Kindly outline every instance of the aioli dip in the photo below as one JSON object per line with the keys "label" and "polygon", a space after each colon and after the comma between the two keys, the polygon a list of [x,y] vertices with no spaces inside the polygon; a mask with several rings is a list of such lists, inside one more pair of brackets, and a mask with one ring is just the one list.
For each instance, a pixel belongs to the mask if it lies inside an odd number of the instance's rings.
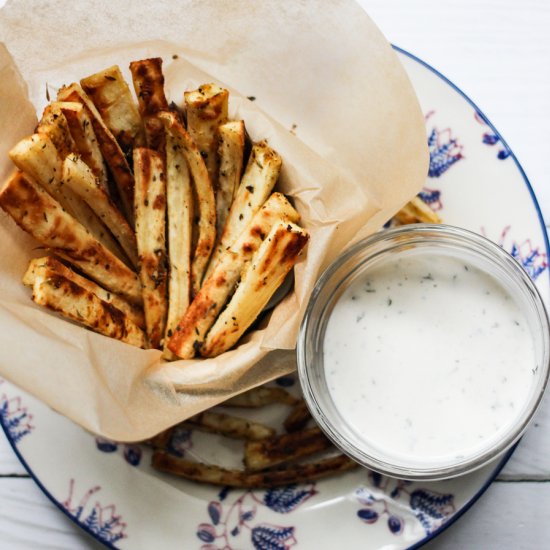
{"label": "aioli dip", "polygon": [[459,461],[483,452],[505,436],[528,403],[535,384],[535,342],[521,306],[502,284],[481,269],[456,257],[427,250],[417,250],[397,258],[390,256],[358,276],[340,296],[329,317],[323,343],[323,360],[327,386],[335,407],[348,425],[382,460],[401,461],[423,468]]}

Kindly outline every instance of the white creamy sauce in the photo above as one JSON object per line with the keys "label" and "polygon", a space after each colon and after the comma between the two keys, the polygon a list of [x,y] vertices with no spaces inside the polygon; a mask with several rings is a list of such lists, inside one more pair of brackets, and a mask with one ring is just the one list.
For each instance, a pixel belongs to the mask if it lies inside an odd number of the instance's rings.
{"label": "white creamy sauce", "polygon": [[359,278],[342,294],[329,318],[324,341],[324,365],[329,391],[337,409],[353,430],[382,456],[408,460],[426,467],[479,453],[507,432],[527,401],[532,390],[535,358],[534,342],[525,317],[514,299],[503,286],[485,272],[456,258],[421,252],[375,266]]}

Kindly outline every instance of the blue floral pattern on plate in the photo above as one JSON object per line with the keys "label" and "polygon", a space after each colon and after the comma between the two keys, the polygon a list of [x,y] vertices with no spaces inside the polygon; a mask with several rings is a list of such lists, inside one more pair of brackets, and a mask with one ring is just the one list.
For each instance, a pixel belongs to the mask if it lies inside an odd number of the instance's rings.
{"label": "blue floral pattern on plate", "polygon": [[[32,422],[32,415],[29,414],[27,408],[22,405],[22,398],[18,396],[10,398],[5,394],[1,392],[0,397],[0,423],[8,436],[13,443],[17,444],[26,436],[31,433],[34,429]],[[0,379],[0,389],[5,380]]]}
{"label": "blue floral pattern on plate", "polygon": [[111,545],[122,539],[127,537],[126,528],[126,524],[122,521],[121,516],[116,513],[116,507],[113,505],[101,505],[98,501],[92,504],[91,497],[102,489],[100,486],[95,486],[85,491],[82,497],[76,503],[75,490],[75,479],[70,479],[69,492],[67,499],[61,503],[69,515],[73,516],[76,522],[93,534],[100,541]]}
{"label": "blue floral pattern on plate", "polygon": [[[454,495],[450,493],[444,494],[420,487],[408,481],[393,479],[371,471],[370,477],[371,485],[359,487],[355,492],[355,497],[362,506],[357,512],[358,518],[366,524],[373,524],[384,519],[391,535],[401,535],[405,529],[406,517],[414,517],[422,526],[427,536],[444,524],[455,512]],[[401,499],[407,499],[406,506],[401,503]]]}
{"label": "blue floral pattern on plate", "polygon": [[[293,485],[269,489],[263,492],[250,490],[244,491],[236,491],[225,488],[219,492],[218,499],[210,502],[207,507],[210,523],[201,523],[197,529],[197,537],[207,545],[201,546],[201,550],[235,550],[247,540],[255,550],[287,550],[299,542],[295,538],[295,526],[285,525],[277,525],[263,521],[258,522],[257,517],[258,508],[264,507],[278,514],[289,514],[318,493],[314,482],[303,485]],[[228,495],[234,495],[233,499],[228,499]]]}

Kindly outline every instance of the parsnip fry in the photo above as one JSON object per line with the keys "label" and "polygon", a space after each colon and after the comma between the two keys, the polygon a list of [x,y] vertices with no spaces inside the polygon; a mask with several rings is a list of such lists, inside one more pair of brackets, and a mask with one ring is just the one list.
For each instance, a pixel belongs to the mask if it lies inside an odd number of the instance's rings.
{"label": "parsnip fry", "polygon": [[395,215],[395,219],[401,224],[428,223],[437,224],[442,223],[441,218],[418,196],[416,196],[408,203]]}
{"label": "parsnip fry", "polygon": [[184,93],[187,117],[187,131],[197,146],[205,162],[212,185],[216,193],[216,200],[218,203],[218,185],[219,165],[218,150],[219,136],[218,127],[227,122],[229,92],[215,84],[203,84],[197,90],[189,91]]}
{"label": "parsnip fry", "polygon": [[23,283],[28,286],[32,286],[36,275],[44,277],[52,275],[59,275],[96,295],[99,299],[112,305],[123,313],[134,323],[141,328],[145,328],[145,322],[142,309],[132,305],[118,295],[106,290],[90,280],[78,274],[55,258],[50,256],[32,259],[23,278]]}
{"label": "parsnip fry", "polygon": [[214,244],[215,236],[215,219],[216,215],[214,195],[207,169],[198,149],[178,119],[177,115],[171,112],[163,112],[158,115],[174,142],[172,147],[179,147],[185,158],[192,177],[198,205],[198,238],[192,260],[191,271],[192,293],[195,294],[199,291],[204,272]]}
{"label": "parsnip fry", "polygon": [[344,455],[339,455],[316,462],[296,465],[285,469],[271,471],[251,473],[239,470],[229,470],[216,466],[203,464],[176,457],[165,452],[158,451],[153,454],[152,465],[157,470],[180,476],[193,481],[218,485],[243,488],[266,488],[308,482],[351,470],[357,467],[357,463]]}
{"label": "parsnip fry", "polygon": [[257,408],[273,404],[296,405],[299,400],[287,391],[281,388],[266,386],[259,386],[237,395],[220,404],[224,406],[247,408]]}
{"label": "parsnip fry", "polygon": [[124,296],[134,304],[142,303],[141,290],[137,275],[97,240],[78,222],[67,213],[44,189],[20,172],[16,172],[10,179],[0,193],[0,207],[6,211],[22,229],[29,233],[42,244],[50,248],[59,256],[74,265],[106,289]]}
{"label": "parsnip fry", "polygon": [[95,213],[106,225],[122,247],[134,268],[138,266],[137,244],[134,232],[123,215],[110,199],[106,192],[102,189],[91,170],[77,155],[71,154],[65,160],[63,164],[63,180],[64,184],[86,202]]}
{"label": "parsnip fry", "polygon": [[221,238],[212,253],[211,264],[215,265],[224,250],[231,246],[239,236],[255,214],[268,198],[278,178],[281,169],[282,161],[280,156],[263,141],[253,146],[246,169],[230,209]]}
{"label": "parsnip fry", "polygon": [[115,137],[126,156],[130,156],[134,148],[144,146],[145,140],[143,125],[137,108],[135,104],[128,85],[124,79],[118,66],[114,65],[104,70],[89,76],[80,81],[81,86],[93,102],[106,125]]}
{"label": "parsnip fry", "polygon": [[143,296],[147,333],[150,344],[154,349],[160,347],[164,334],[167,310],[166,281],[166,254],[165,231],[166,201],[166,182],[163,159],[160,154],[152,150],[143,148],[136,148],[133,155],[135,175],[135,208],[137,243],[139,255],[140,267],[139,273],[143,291]]}
{"label": "parsnip fry", "polygon": [[115,138],[106,125],[96,107],[80,85],[75,83],[61,89],[58,93],[58,101],[77,102],[84,106],[89,117],[103,157],[109,168],[112,176],[115,181],[125,215],[129,223],[133,226],[134,177],[123,151]]}
{"label": "parsnip fry", "polygon": [[331,442],[327,439],[319,428],[315,427],[307,430],[275,436],[261,441],[255,441],[247,442],[245,446],[244,457],[244,463],[247,469],[254,471],[262,470],[290,462],[299,458],[319,452],[332,446]]}
{"label": "parsnip fry", "polygon": [[35,132],[48,136],[57,150],[61,158],[62,158],[75,151],[76,145],[71,135],[68,123],[62,111],[55,102],[46,106],[41,119]]}
{"label": "parsnip fry", "polygon": [[22,140],[10,151],[9,156],[17,167],[38,182],[67,212],[88,229],[95,238],[120,258],[124,256],[115,240],[103,224],[86,203],[82,201],[74,192],[62,185],[62,160],[50,138],[44,134],[35,134]]}
{"label": "parsnip fry", "polygon": [[275,223],[282,221],[296,222],[299,218],[298,214],[285,197],[279,193],[274,193],[256,214],[238,240],[223,254],[210,276],[205,282],[178,324],[168,344],[169,348],[179,357],[187,359],[194,357],[196,351],[199,351],[207,332],[214,323],[219,313],[225,305],[229,297],[235,288],[246,264],[252,257]]}
{"label": "parsnip fry", "polygon": [[111,303],[104,301],[85,287],[80,285],[74,280],[49,269],[31,269],[33,270],[25,275],[25,279],[30,282],[33,290],[32,298],[36,303],[54,311],[101,334],[138,347],[145,347],[145,336],[143,332],[125,313],[118,309]]}
{"label": "parsnip fry", "polygon": [[291,412],[284,421],[283,425],[286,431],[290,433],[302,430],[306,427],[307,423],[311,420],[311,415],[307,406],[304,401],[300,401],[297,405],[294,406]]}
{"label": "parsnip fry", "polygon": [[75,102],[57,102],[51,105],[59,106],[67,121],[71,135],[75,143],[76,149],[84,161],[93,172],[104,191],[109,193],[107,168],[99,147],[90,118],[85,108],[81,103]]}
{"label": "parsnip fry", "polygon": [[191,285],[191,263],[193,206],[193,195],[191,179],[186,161],[181,148],[171,133],[167,132],[166,139],[167,208],[169,266],[169,284],[168,293],[169,297],[168,316],[166,325],[165,348],[164,356],[168,359],[173,357],[167,346],[168,340],[173,333],[179,321],[189,306]]}
{"label": "parsnip fry", "polygon": [[238,281],[242,270],[243,258],[231,251],[227,251],[222,257],[218,264],[218,268],[206,282],[198,293],[189,307],[179,321],[168,342],[168,349],[181,359],[191,359],[199,352],[205,336],[223,307]]}
{"label": "parsnip fry", "polygon": [[9,152],[10,159],[19,169],[27,174],[42,186],[70,215],[76,216],[73,207],[73,199],[71,199],[71,193],[67,194],[61,185],[62,171],[62,160],[51,139],[46,135],[36,133],[19,141]]}
{"label": "parsnip fry", "polygon": [[219,156],[219,171],[218,184],[216,194],[216,215],[217,237],[221,237],[227,218],[241,179],[243,167],[243,162],[245,138],[245,127],[243,121],[231,121],[219,126],[218,130],[220,139],[218,152]]}
{"label": "parsnip fry", "polygon": [[134,87],[138,101],[139,111],[144,122],[147,146],[151,149],[161,152],[165,151],[165,134],[163,125],[158,118],[158,112],[170,109],[165,95],[164,88],[164,77],[162,71],[162,58],[152,58],[130,63],[130,70],[132,74]]}
{"label": "parsnip fry", "polygon": [[291,223],[277,223],[272,229],[248,265],[237,289],[226,308],[220,315],[208,334],[204,344],[201,349],[201,355],[208,357],[214,357],[231,348],[258,316],[273,294],[297,261],[298,256],[307,243],[309,236],[305,230]]}
{"label": "parsnip fry", "polygon": [[183,425],[187,427],[204,431],[218,434],[237,439],[243,439],[249,441],[258,441],[275,435],[275,430],[263,424],[221,413],[206,411],[184,421]]}

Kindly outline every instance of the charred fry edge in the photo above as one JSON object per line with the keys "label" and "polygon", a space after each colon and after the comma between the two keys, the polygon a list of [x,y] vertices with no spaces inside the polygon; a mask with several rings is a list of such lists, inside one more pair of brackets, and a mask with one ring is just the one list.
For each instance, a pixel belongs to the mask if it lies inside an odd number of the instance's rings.
{"label": "charred fry edge", "polygon": [[221,255],[220,260],[179,322],[168,343],[169,349],[178,356],[184,359],[193,358],[202,345],[207,332],[211,327],[233,291],[240,277],[244,267],[259,247],[275,223],[283,221],[295,221],[299,220],[299,215],[281,193],[274,193],[256,214],[237,241]]}
{"label": "charred fry edge", "polygon": [[169,108],[164,89],[164,77],[162,71],[162,58],[151,58],[130,63],[130,69],[132,76],[135,92],[138,99],[138,108],[144,123],[147,146],[155,151],[164,152],[165,148],[165,135],[163,127],[157,116],[159,112],[168,110]]}
{"label": "charred fry edge", "polygon": [[169,349],[178,357],[184,359],[192,359],[199,351],[207,332],[214,323],[216,318],[234,289],[239,279],[244,261],[243,257],[228,250],[222,257],[218,264],[218,268],[206,282],[195,297],[193,301],[177,324],[167,344]]}
{"label": "charred fry edge", "polygon": [[92,235],[119,258],[125,257],[118,244],[92,210],[71,190],[63,186],[62,177],[62,160],[52,141],[47,135],[38,133],[23,139],[15,145],[9,153],[10,158],[19,169],[28,174],[48,192],[65,210],[90,231]]}
{"label": "charred fry edge", "polygon": [[283,423],[286,432],[290,433],[305,429],[306,425],[312,418],[309,410],[305,402],[306,401],[299,401],[293,408],[289,415],[285,419]]}
{"label": "charred fry edge", "polygon": [[179,321],[189,306],[191,290],[191,271],[192,229],[194,204],[191,178],[185,157],[175,138],[167,130],[166,135],[167,206],[167,225],[169,260],[169,282],[168,289],[169,301],[166,328],[164,357],[170,359],[174,357],[167,347],[169,339],[174,332]]}
{"label": "charred fry edge", "polygon": [[12,161],[19,169],[27,174],[43,187],[70,215],[75,215],[72,205],[72,201],[68,198],[61,184],[62,172],[62,160],[51,139],[47,135],[36,133],[21,140],[10,150],[9,155]]}
{"label": "charred fry edge", "polygon": [[126,219],[113,203],[97,181],[89,167],[75,154],[70,154],[63,163],[63,182],[89,206],[108,228],[121,246],[135,269],[138,265],[137,246],[135,233],[128,223]]}
{"label": "charred fry edge", "polygon": [[227,122],[229,92],[215,84],[203,84],[197,90],[186,91],[184,95],[187,117],[187,130],[200,152],[205,162],[212,186],[216,193],[216,203],[218,200],[218,181],[219,167],[218,148],[219,136],[218,127]]}
{"label": "charred fry edge", "polygon": [[275,436],[275,430],[272,428],[260,423],[226,414],[209,411],[205,411],[183,422],[183,426],[199,430],[222,435],[230,438],[239,439],[243,439],[249,441],[256,441]]}
{"label": "charred fry edge", "polygon": [[123,151],[115,138],[102,119],[100,114],[90,98],[78,84],[74,83],[69,86],[61,89],[58,93],[58,101],[79,102],[84,106],[91,121],[102,155],[110,170],[117,187],[124,213],[129,223],[133,227],[134,177]]}
{"label": "charred fry edge", "polygon": [[276,436],[260,441],[255,441],[247,442],[245,446],[244,457],[244,463],[247,469],[256,471],[274,467],[327,449],[333,445],[331,443],[317,426],[310,429]]}
{"label": "charred fry edge", "polygon": [[282,164],[282,158],[263,141],[254,145],[243,176],[230,209],[219,243],[213,251],[210,262],[213,267],[223,252],[234,243],[255,214],[268,198],[278,178]]}
{"label": "charred fry edge", "polygon": [[[243,121],[232,121],[224,124],[220,125],[218,130],[220,138],[218,151],[219,159],[219,171],[218,184],[216,194],[216,217],[217,235],[220,239],[242,175],[245,138],[245,129]],[[210,265],[206,275],[211,271]]]}
{"label": "charred fry edge", "polygon": [[165,230],[166,194],[166,183],[163,158],[157,152],[144,148],[136,148],[133,154],[135,177],[135,213],[137,242],[140,266],[139,274],[142,287],[147,333],[151,347],[159,348],[164,335],[167,310],[166,277],[166,253]]}
{"label": "charred fry edge", "polygon": [[249,263],[238,287],[227,306],[222,312],[210,330],[200,351],[203,357],[214,357],[233,347],[244,333],[257,317],[298,259],[300,253],[307,243],[309,236],[307,232],[293,223],[279,222],[273,226],[270,232]]}
{"label": "charred fry edge", "polygon": [[288,405],[296,405],[299,401],[298,399],[282,388],[259,386],[235,396],[221,403],[221,406],[245,408],[257,408],[276,403]]}
{"label": "charred fry edge", "polygon": [[20,227],[44,245],[50,248],[59,256],[74,265],[105,288],[126,297],[131,303],[138,304],[142,302],[141,290],[137,275],[97,240],[78,222],[73,218],[44,190],[21,172],[16,172],[10,179],[0,193],[0,205],[14,220]]}
{"label": "charred fry edge", "polygon": [[95,105],[103,120],[119,144],[126,156],[131,155],[132,149],[145,145],[145,139],[142,121],[128,86],[118,66],[114,65],[80,80],[80,84]]}
{"label": "charred fry edge", "polygon": [[286,469],[272,471],[251,473],[238,470],[229,470],[216,466],[200,464],[176,457],[165,452],[158,451],[153,454],[152,463],[154,469],[180,476],[193,481],[218,485],[245,488],[267,488],[315,480],[351,470],[359,465],[345,455],[340,455],[311,463],[297,465]]}
{"label": "charred fry edge", "polygon": [[95,331],[104,335],[138,347],[144,347],[145,339],[143,331],[120,310],[110,303],[103,301],[94,293],[79,285],[73,280],[46,269],[36,270],[26,276],[27,281],[32,281],[33,301]]}
{"label": "charred fry edge", "polygon": [[198,237],[191,264],[191,278],[193,295],[199,291],[204,273],[215,241],[215,221],[216,215],[214,194],[206,166],[198,149],[174,113],[164,111],[159,116],[166,129],[177,142],[185,157],[192,177],[198,205]]}
{"label": "charred fry edge", "polygon": [[76,150],[95,175],[100,185],[106,193],[109,193],[107,168],[99,147],[90,118],[86,110],[82,104],[78,102],[56,102],[55,105],[59,106],[67,121],[70,132],[76,146]]}
{"label": "charred fry edge", "polygon": [[54,103],[46,106],[41,119],[37,127],[36,132],[46,135],[49,137],[56,148],[61,158],[75,151],[76,145],[71,135],[68,122],[58,105]]}
{"label": "charred fry edge", "polygon": [[118,295],[104,289],[92,281],[78,274],[55,258],[50,256],[32,259],[23,278],[23,283],[27,286],[32,286],[34,277],[34,273],[45,272],[62,276],[94,294],[103,301],[111,304],[122,312],[140,328],[145,328],[145,322],[142,310],[130,304]]}

